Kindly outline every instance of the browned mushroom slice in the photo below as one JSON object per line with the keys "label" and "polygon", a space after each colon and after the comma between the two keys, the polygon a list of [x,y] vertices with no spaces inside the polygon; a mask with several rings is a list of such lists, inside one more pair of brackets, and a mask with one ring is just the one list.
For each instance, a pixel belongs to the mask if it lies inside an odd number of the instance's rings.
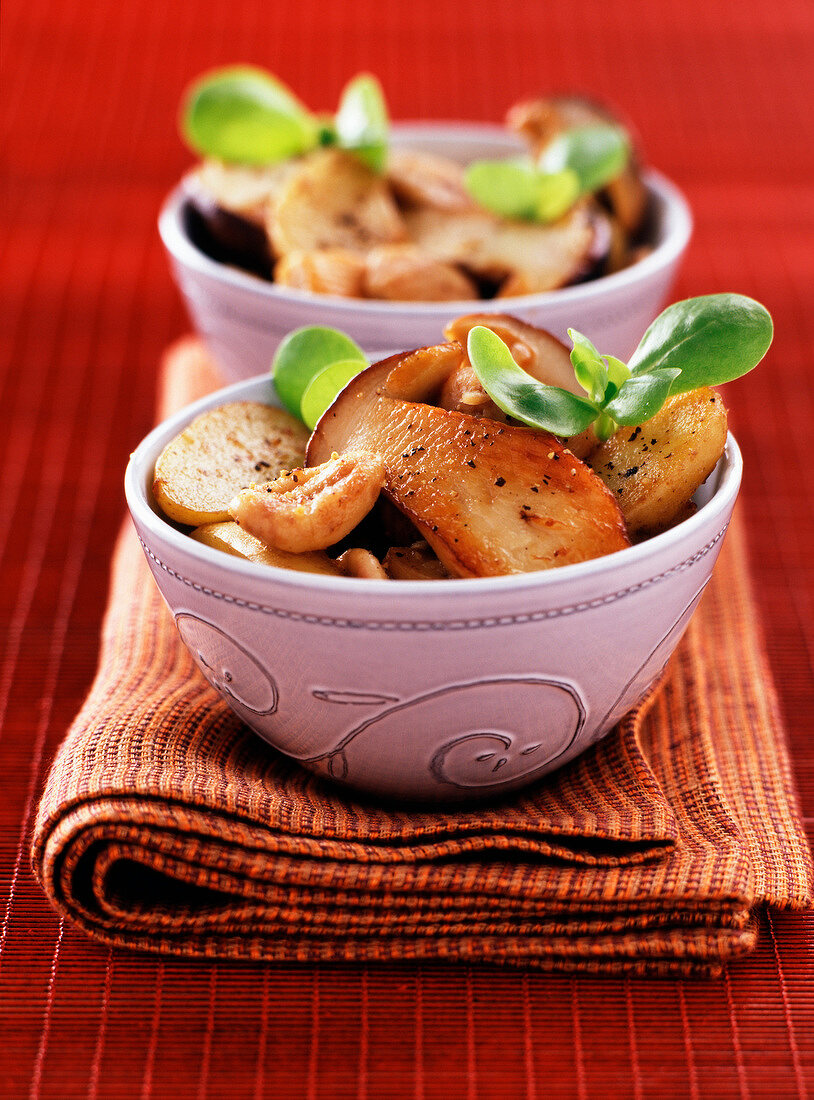
{"label": "browned mushroom slice", "polygon": [[556,223],[544,224],[503,220],[485,211],[450,213],[424,208],[406,212],[405,219],[409,235],[418,246],[440,260],[461,266],[478,277],[500,283],[511,276],[523,277],[536,292],[555,289],[573,282],[590,272],[597,262],[597,243],[608,235],[598,227],[602,224],[588,203],[580,203]]}
{"label": "browned mushroom slice", "polygon": [[364,281],[366,269],[364,256],[343,248],[330,248],[321,250],[309,251],[300,250],[289,252],[278,261],[274,270],[274,279],[280,285],[321,294],[358,298],[365,297]]}
{"label": "browned mushroom slice", "polygon": [[427,543],[422,541],[410,546],[394,546],[389,549],[383,561],[384,570],[393,580],[436,580],[448,578],[449,574]]}
{"label": "browned mushroom slice", "polygon": [[727,414],[720,396],[713,389],[703,388],[669,398],[663,408],[650,420],[637,427],[622,427],[608,440],[596,448],[589,458],[590,464],[618,500],[630,534],[655,533],[669,527],[683,514],[692,495],[711,473],[723,452],[727,433]]}
{"label": "browned mushroom slice", "polygon": [[265,545],[232,520],[200,526],[190,533],[190,537],[204,545],[259,564],[330,576],[338,576],[342,572],[335,562],[322,551],[291,554]]}
{"label": "browned mushroom slice", "polygon": [[266,229],[266,221],[270,204],[288,179],[298,169],[296,160],[260,167],[228,164],[208,159],[182,180],[183,191],[205,238],[201,243],[207,250],[216,253],[215,258],[260,271],[267,276],[270,272],[271,254]]}
{"label": "browned mushroom slice", "polygon": [[371,250],[367,256],[364,286],[368,297],[390,300],[413,301],[462,301],[478,298],[478,290],[474,282],[458,268],[451,264],[440,260],[414,245],[408,244],[383,245]]}
{"label": "browned mushroom slice", "polygon": [[295,250],[310,251],[329,248],[342,248],[363,253],[376,244],[397,242],[405,238],[404,226],[393,198],[384,180],[354,156],[336,149],[322,149],[304,159],[272,205],[267,226],[274,249],[280,256]]}
{"label": "browned mushroom slice", "polygon": [[[535,156],[540,154],[553,138],[563,131],[577,127],[599,123],[623,123],[629,131],[629,126],[605,106],[581,96],[564,95],[543,99],[523,101],[510,108],[506,118],[507,126],[526,140]],[[626,233],[635,234],[641,229],[647,210],[647,192],[641,177],[636,150],[623,173],[603,189],[611,209]]]}
{"label": "browned mushroom slice", "polygon": [[332,454],[321,464],[281,474],[271,482],[242,490],[230,503],[229,512],[240,525],[266,545],[295,554],[324,549],[337,543],[357,527],[375,505],[384,480],[384,465],[379,455],[358,450],[340,455]]}
{"label": "browned mushroom slice", "polygon": [[465,348],[469,333],[473,327],[484,326],[497,334],[507,345],[517,364],[540,382],[566,389],[575,394],[583,393],[576,380],[568,348],[558,339],[549,332],[508,314],[499,313],[477,312],[459,317],[448,323],[444,330],[445,337],[451,341],[459,341]]}
{"label": "browned mushroom slice", "polygon": [[387,179],[398,201],[411,206],[424,206],[447,211],[460,211],[474,208],[474,204],[464,185],[464,174],[462,166],[447,158],[419,151],[392,149],[389,156]]}
{"label": "browned mushroom slice", "polygon": [[[538,381],[563,388],[575,393],[582,393],[576,381],[568,350],[554,335],[507,314],[473,313],[455,319],[446,326],[444,334],[449,340],[459,341],[465,349],[470,330],[476,326],[484,326],[495,332],[507,345],[517,363]],[[468,360],[464,359],[459,368],[450,374],[443,386],[438,404],[443,408],[504,421],[506,417],[491,400],[481,384]]]}
{"label": "browned mushroom slice", "polygon": [[343,391],[321,419],[308,445],[308,465],[320,464],[334,452],[368,451],[379,454],[385,465],[384,493],[407,515],[450,573],[462,577],[493,576],[538,570],[599,557],[629,545],[617,503],[595,475],[548,433],[505,425],[392,396],[388,388],[389,378],[404,357],[396,356],[362,372]]}

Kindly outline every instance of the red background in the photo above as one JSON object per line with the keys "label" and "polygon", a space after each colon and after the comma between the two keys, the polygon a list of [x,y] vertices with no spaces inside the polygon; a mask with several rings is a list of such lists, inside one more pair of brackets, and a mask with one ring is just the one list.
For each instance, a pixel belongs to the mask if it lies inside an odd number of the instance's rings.
{"label": "red background", "polygon": [[747,467],[743,496],[757,590],[810,834],[814,831],[814,603],[812,462],[814,314],[814,7],[809,0],[575,0],[560,4],[515,0],[357,0],[234,0],[218,5],[196,0],[4,0],[2,34],[3,231],[0,419],[0,620],[6,628],[0,664],[0,1035],[0,1095],[66,1097],[241,1096],[378,1097],[803,1096],[814,1084],[814,918],[768,915],[758,955],[728,967],[721,981],[588,980],[445,966],[304,967],[193,963],[97,947],[54,917],[28,872],[28,837],[47,766],[93,675],[110,551],[123,511],[121,476],[128,453],[152,422],[158,355],[187,325],[157,240],[155,218],[161,199],[190,160],[175,133],[175,112],[184,83],[207,67],[241,59],[267,65],[314,107],[333,107],[343,81],[364,67],[380,74],[395,118],[500,119],[507,105],[530,93],[579,88],[613,101],[635,120],[648,160],[684,187],[696,214],[696,232],[675,297],[731,288],[766,302],[776,322],[776,343],[757,374],[726,389]]}

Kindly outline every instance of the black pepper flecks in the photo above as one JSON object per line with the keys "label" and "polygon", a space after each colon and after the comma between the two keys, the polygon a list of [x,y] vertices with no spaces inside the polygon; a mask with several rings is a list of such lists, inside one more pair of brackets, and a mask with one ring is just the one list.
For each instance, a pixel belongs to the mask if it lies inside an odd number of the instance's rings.
{"label": "black pepper flecks", "polygon": [[505,478],[502,477],[498,477],[495,481],[495,485],[499,487],[503,487],[505,484]]}

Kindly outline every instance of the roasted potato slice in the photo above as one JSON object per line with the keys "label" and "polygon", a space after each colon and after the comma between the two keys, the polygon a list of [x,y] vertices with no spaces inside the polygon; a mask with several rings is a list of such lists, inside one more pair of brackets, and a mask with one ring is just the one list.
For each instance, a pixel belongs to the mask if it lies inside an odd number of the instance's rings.
{"label": "roasted potato slice", "polygon": [[334,561],[323,552],[317,551],[298,554],[291,554],[265,545],[233,521],[205,524],[190,533],[190,537],[203,544],[223,552],[261,564],[311,573],[333,576],[341,575],[341,571]]}
{"label": "roasted potato slice", "polygon": [[599,445],[588,458],[589,464],[612,492],[619,504],[629,533],[638,537],[659,532],[673,525],[687,505],[696,489],[707,479],[723,453],[727,434],[727,414],[720,396],[709,387],[670,397],[663,408],[650,420],[637,427],[622,427],[608,440]]}
{"label": "roasted potato slice", "polygon": [[384,180],[353,155],[336,149],[322,149],[304,159],[270,208],[267,226],[274,250],[280,256],[299,249],[307,252],[329,248],[341,248],[363,253],[377,244],[397,242],[405,239],[405,228],[392,195]]}
{"label": "roasted potato slice", "polygon": [[392,149],[389,154],[387,179],[398,201],[409,206],[423,206],[446,211],[461,211],[475,208],[474,204],[464,185],[464,171],[461,165],[447,158],[424,152],[404,149]]}
{"label": "roasted potato slice", "polygon": [[452,264],[440,260],[414,245],[406,244],[381,245],[367,254],[364,287],[367,297],[398,301],[461,301],[478,298],[478,290],[473,280]]}
{"label": "roasted potato slice", "polygon": [[343,297],[361,298],[365,297],[365,284],[366,268],[364,256],[344,248],[330,248],[312,251],[297,250],[288,253],[277,262],[274,272],[274,279],[278,284],[306,291]]}
{"label": "roasted potato slice", "polygon": [[457,213],[421,208],[406,212],[404,216],[410,238],[424,251],[445,262],[458,265],[478,277],[502,284],[509,278],[537,292],[554,289],[568,284],[587,274],[601,259],[596,248],[609,247],[609,235],[594,207],[588,203],[579,203],[560,220],[547,225],[501,219],[486,211],[479,210]]}
{"label": "roasted potato slice", "polygon": [[226,404],[201,414],[164,448],[156,463],[153,490],[156,501],[166,515],[180,523],[195,526],[231,519],[227,505],[239,490],[252,484],[273,480],[282,470],[301,465],[309,433],[302,424],[287,413],[258,402],[244,401]]}

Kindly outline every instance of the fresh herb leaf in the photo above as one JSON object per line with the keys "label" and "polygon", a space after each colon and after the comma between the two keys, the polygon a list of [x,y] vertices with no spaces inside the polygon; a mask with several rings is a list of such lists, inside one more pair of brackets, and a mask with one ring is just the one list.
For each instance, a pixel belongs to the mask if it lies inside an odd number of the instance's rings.
{"label": "fresh herb leaf", "polygon": [[573,329],[569,329],[568,334],[572,341],[573,346],[570,357],[577,381],[593,401],[601,403],[605,395],[608,379],[608,369],[607,365],[593,344],[589,339]]}
{"label": "fresh herb leaf", "polygon": [[773,335],[772,319],[765,307],[747,296],[729,293],[703,296],[681,301],[667,308],[648,328],[629,362],[634,376],[665,367],[678,369],[680,373],[671,388],[671,393],[681,393],[701,387],[719,385],[742,376],[758,364],[770,346]]}
{"label": "fresh herb leaf", "polygon": [[490,330],[480,325],[470,331],[468,346],[470,362],[486,392],[505,413],[526,424],[566,436],[578,434],[592,423],[599,439],[608,439],[620,425],[637,425],[655,417],[670,395],[725,382],[749,372],[762,358],[772,341],[772,318],[761,304],[739,294],[717,294],[686,300],[669,307],[649,326],[629,366],[610,354],[602,356],[590,340],[572,328],[568,332],[573,344],[571,360],[578,383],[589,394],[589,401],[562,389],[543,385],[522,370],[514,360],[507,346]]}
{"label": "fresh herb leaf", "polygon": [[249,66],[233,66],[206,74],[192,85],[186,94],[181,113],[181,131],[188,145],[199,154],[229,162],[259,165],[271,163],[304,153],[316,146],[319,135],[319,123],[286,86],[264,70]]}
{"label": "fresh herb leaf", "polygon": [[303,396],[311,381],[327,367],[336,362],[352,360],[360,364],[360,369],[368,364],[364,353],[350,337],[339,331],[325,326],[309,326],[292,331],[287,335],[277,348],[272,365],[273,382],[281,401],[293,415],[300,417]]}
{"label": "fresh herb leaf", "polygon": [[540,175],[530,160],[520,158],[513,160],[484,160],[473,162],[466,170],[464,180],[467,190],[479,205],[503,217],[512,219],[531,220],[537,216],[541,198]]}
{"label": "fresh herb leaf", "polygon": [[634,375],[622,383],[615,397],[604,405],[604,412],[618,424],[625,425],[638,425],[653,417],[663,406],[671,390],[671,385],[680,372],[676,369],[662,368],[639,375]]}
{"label": "fresh herb leaf", "polygon": [[534,379],[516,364],[508,347],[499,336],[484,326],[475,326],[470,331],[467,344],[468,356],[475,373],[492,399],[503,412],[530,426],[546,430],[561,436],[572,436],[584,430],[597,416],[599,409],[591,402],[558,387],[547,386]]}
{"label": "fresh herb leaf", "polygon": [[310,380],[302,396],[300,407],[300,417],[309,429],[313,430],[323,414],[333,403],[337,396],[352,379],[368,366],[367,362],[354,358],[333,362],[318,373]]}
{"label": "fresh herb leaf", "polygon": [[571,170],[577,175],[582,195],[592,193],[618,177],[624,169],[629,160],[631,148],[630,138],[622,127],[609,124],[597,124],[577,127],[557,135],[544,149],[538,159],[538,167],[542,172],[551,174]]}
{"label": "fresh herb leaf", "polygon": [[544,223],[555,221],[564,215],[575,203],[580,196],[581,191],[579,177],[572,169],[564,169],[563,171],[547,174],[538,173],[538,181],[539,193],[536,210],[537,220]]}
{"label": "fresh herb leaf", "polygon": [[389,127],[388,113],[382,88],[377,79],[369,74],[360,74],[348,83],[342,93],[335,121],[336,140],[339,146],[353,152],[363,160],[378,174],[384,171],[386,164]]}

